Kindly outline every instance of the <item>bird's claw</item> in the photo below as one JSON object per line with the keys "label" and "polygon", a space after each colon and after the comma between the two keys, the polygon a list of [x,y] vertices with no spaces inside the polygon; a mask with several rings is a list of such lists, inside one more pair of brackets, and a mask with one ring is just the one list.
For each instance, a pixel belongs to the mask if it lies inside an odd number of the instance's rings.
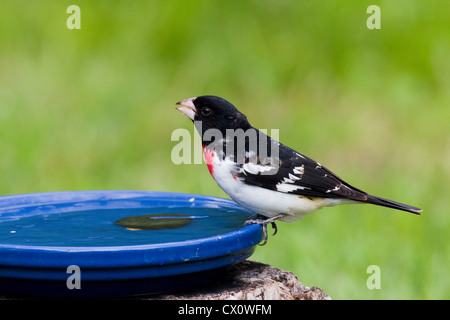
{"label": "bird's claw", "polygon": [[268,219],[259,219],[261,218],[247,220],[245,223],[246,225],[249,224],[258,224],[262,226],[263,230],[263,237],[262,242],[257,245],[261,246],[264,246],[267,242],[268,238],[267,225],[270,224],[274,230],[273,235],[277,234],[277,227],[275,221],[276,220],[281,218],[285,216],[285,214],[279,214],[279,215],[272,217]]}

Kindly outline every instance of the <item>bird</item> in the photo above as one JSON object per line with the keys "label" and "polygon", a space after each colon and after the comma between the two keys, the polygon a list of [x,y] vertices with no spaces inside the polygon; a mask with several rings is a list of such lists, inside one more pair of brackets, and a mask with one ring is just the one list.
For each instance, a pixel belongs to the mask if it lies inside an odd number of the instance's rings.
{"label": "bird", "polygon": [[275,221],[294,222],[321,208],[344,204],[366,203],[401,210],[420,215],[422,209],[369,194],[347,183],[337,175],[318,162],[288,147],[252,126],[247,119],[233,104],[217,96],[205,95],[178,101],[176,109],[193,121],[201,137],[205,161],[210,173],[219,187],[239,205],[255,214],[255,218],[245,222],[260,224],[263,228],[262,246],[268,242],[267,225],[271,224],[275,235],[277,231]]}

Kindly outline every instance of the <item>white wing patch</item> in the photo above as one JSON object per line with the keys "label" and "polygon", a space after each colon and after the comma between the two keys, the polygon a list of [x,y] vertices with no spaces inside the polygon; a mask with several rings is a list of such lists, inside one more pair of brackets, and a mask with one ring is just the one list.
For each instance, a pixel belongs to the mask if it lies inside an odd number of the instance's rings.
{"label": "white wing patch", "polygon": [[334,192],[339,190],[340,189],[340,185],[336,186],[335,188],[326,190],[326,193]]}
{"label": "white wing patch", "polygon": [[273,170],[274,168],[270,166],[259,165],[249,162],[250,163],[245,163],[242,167],[241,172],[243,172],[245,174],[247,171],[248,173],[256,175],[261,173]]}
{"label": "white wing patch", "polygon": [[282,183],[295,183],[295,180],[300,180],[300,178],[289,173],[289,178],[286,177],[284,178]]}
{"label": "white wing patch", "polygon": [[302,165],[298,167],[294,167],[293,169],[293,173],[296,174],[303,175],[304,173],[304,166],[302,163]]}
{"label": "white wing patch", "polygon": [[295,167],[293,169],[293,173],[295,174],[290,173],[289,172],[288,177],[284,177],[283,180],[276,185],[277,191],[284,192],[292,192],[296,190],[299,190],[309,189],[311,188],[302,186],[298,185],[295,185],[296,181],[301,180],[304,173],[304,165],[302,164],[301,166]]}
{"label": "white wing patch", "polygon": [[310,188],[302,186],[295,185],[283,182],[281,182],[276,185],[277,191],[283,192],[288,193],[286,192],[291,192],[297,190],[310,189]]}

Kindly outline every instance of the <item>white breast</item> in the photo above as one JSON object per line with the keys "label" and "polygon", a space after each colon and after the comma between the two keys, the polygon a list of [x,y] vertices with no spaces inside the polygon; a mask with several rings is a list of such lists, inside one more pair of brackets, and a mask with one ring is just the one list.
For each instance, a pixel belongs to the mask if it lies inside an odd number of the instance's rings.
{"label": "white breast", "polygon": [[230,173],[236,168],[236,164],[230,160],[219,161],[216,155],[213,159],[214,163],[214,171],[213,176],[218,185],[235,201],[241,206],[250,211],[268,217],[272,217],[281,213],[288,214],[285,218],[279,219],[283,221],[292,222],[301,219],[306,215],[322,207],[335,205],[343,203],[338,199],[326,199],[309,197],[305,197],[280,191],[276,191],[246,184]]}

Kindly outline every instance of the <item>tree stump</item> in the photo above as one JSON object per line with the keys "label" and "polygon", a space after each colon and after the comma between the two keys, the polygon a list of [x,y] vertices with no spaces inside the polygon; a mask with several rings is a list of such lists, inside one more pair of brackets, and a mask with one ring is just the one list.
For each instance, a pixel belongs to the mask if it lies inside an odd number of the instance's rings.
{"label": "tree stump", "polygon": [[[163,294],[153,294],[122,297],[123,299],[132,300],[331,300],[331,298],[320,289],[316,287],[309,288],[304,286],[298,279],[294,273],[278,269],[266,264],[247,260],[235,264],[231,266],[227,273],[217,282],[211,285],[187,291],[175,292]],[[23,296],[0,295],[0,300],[17,299],[21,300],[28,298]],[[112,299],[121,299],[119,296]]]}
{"label": "tree stump", "polygon": [[216,284],[191,291],[156,295],[140,296],[135,298],[149,300],[331,300],[331,298],[320,289],[315,287],[309,288],[304,286],[298,279],[294,273],[278,269],[266,264],[247,260],[238,263],[232,266],[226,276]]}

